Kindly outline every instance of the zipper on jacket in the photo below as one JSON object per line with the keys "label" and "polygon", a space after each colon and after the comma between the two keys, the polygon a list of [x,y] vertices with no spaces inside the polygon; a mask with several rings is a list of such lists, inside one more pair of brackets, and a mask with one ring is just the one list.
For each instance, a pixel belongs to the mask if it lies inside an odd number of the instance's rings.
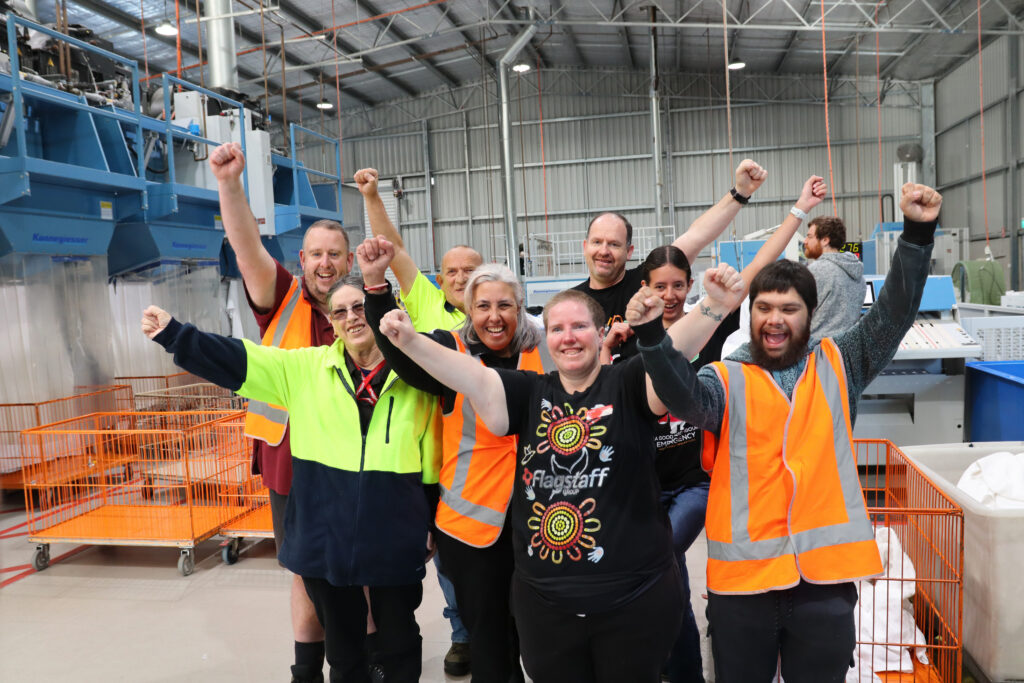
{"label": "zipper on jacket", "polygon": [[389,398],[389,404],[388,415],[386,425],[386,436],[385,443],[388,444],[390,443],[390,424],[392,413],[394,401],[394,395]]}

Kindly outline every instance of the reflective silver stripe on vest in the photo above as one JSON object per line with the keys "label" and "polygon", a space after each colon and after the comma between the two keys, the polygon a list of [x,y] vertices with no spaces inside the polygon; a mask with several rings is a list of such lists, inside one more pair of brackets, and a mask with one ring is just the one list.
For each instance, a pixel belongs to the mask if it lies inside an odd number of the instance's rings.
{"label": "reflective silver stripe on vest", "polygon": [[[502,528],[505,518],[505,514],[470,501],[462,497],[468,477],[476,444],[476,429],[477,417],[469,400],[462,395],[462,432],[459,443],[455,470],[451,488],[446,488],[442,482],[440,486],[440,499],[448,506],[461,515],[487,525]],[[457,339],[457,346],[461,347],[465,354],[479,361],[461,341]],[[522,354],[520,354],[520,365],[522,361]]]}
{"label": "reflective silver stripe on vest", "polygon": [[[749,537],[749,480],[747,466],[746,428],[747,424],[745,378],[741,364],[731,361],[725,361],[729,376],[729,453],[732,543],[708,540],[708,554],[710,558],[723,561],[765,560],[834,545],[871,540],[873,535],[864,505],[843,410],[842,384],[820,346],[815,352],[815,367],[831,412],[838,473],[848,519],[846,523],[815,528],[784,537],[755,541]],[[804,380],[814,382],[814,377],[807,377],[806,371],[794,390],[794,397]]]}
{"label": "reflective silver stripe on vest", "polygon": [[[291,296],[284,303],[277,321],[277,325],[270,345],[278,347],[282,341],[290,319],[294,312],[301,297],[301,285],[296,277],[296,287]],[[276,424],[286,425],[289,417],[287,410],[271,406],[270,404],[261,401],[249,399],[247,412],[261,416]]]}

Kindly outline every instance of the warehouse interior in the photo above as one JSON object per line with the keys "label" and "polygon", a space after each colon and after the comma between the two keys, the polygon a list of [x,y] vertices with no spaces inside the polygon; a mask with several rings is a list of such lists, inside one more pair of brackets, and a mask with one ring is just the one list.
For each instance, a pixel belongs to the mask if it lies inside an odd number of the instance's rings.
{"label": "warehouse interior", "polygon": [[[609,210],[625,214],[634,226],[632,268],[656,245],[669,243],[733,187],[733,169],[746,157],[768,169],[766,184],[693,265],[695,274],[723,262],[741,269],[785,217],[809,174],[823,176],[829,193],[817,212],[842,216],[869,283],[885,279],[902,222],[899,189],[907,181],[935,187],[944,196],[932,266],[918,318],[890,367],[866,390],[854,432],[865,492],[881,479],[877,518],[918,527],[893,511],[884,474],[913,469],[938,493],[919,501],[935,552],[906,598],[932,622],[919,624],[935,680],[1001,683],[1024,678],[1024,607],[1009,598],[1024,531],[1022,512],[995,512],[947,489],[982,454],[1024,451],[1024,277],[1021,272],[1024,0],[423,0],[237,0],[0,0],[0,536],[0,680],[285,681],[291,654],[287,572],[277,564],[269,528],[238,525],[239,515],[266,504],[248,471],[248,445],[231,445],[232,504],[189,542],[141,540],[117,529],[108,543],[90,533],[46,535],[55,508],[76,506],[68,479],[51,487],[27,473],[54,460],[85,468],[74,481],[90,481],[95,460],[75,439],[122,430],[132,414],[203,406],[230,423],[241,406],[236,397],[206,390],[138,330],[142,309],[153,303],[204,330],[260,341],[223,223],[209,155],[218,143],[240,141],[246,154],[245,189],[265,247],[298,275],[303,233],[317,219],[340,221],[353,247],[372,232],[353,177],[359,168],[375,167],[387,211],[420,271],[433,278],[447,249],[464,244],[520,273],[531,308],[588,276],[581,246],[591,217]],[[428,568],[419,620],[425,681],[468,680],[442,671],[451,635],[432,566]],[[184,456],[155,470],[126,461],[108,464],[125,481],[143,478],[160,503],[188,469]],[[23,430],[95,416],[34,463]],[[697,624],[706,627],[703,572],[690,569]],[[197,434],[195,425],[168,421],[164,428],[183,443]],[[687,565],[700,568],[708,557],[703,535],[687,553]],[[786,257],[801,255],[802,227]],[[704,639],[705,680],[715,679]],[[903,450],[875,446],[883,438]]]}

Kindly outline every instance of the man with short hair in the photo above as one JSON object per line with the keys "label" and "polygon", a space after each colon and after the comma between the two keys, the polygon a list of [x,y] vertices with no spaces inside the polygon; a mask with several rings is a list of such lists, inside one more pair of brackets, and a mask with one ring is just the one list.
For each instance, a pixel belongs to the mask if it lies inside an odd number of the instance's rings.
{"label": "man with short hair", "polygon": [[[399,283],[401,300],[417,332],[432,332],[437,329],[452,330],[461,325],[466,318],[464,296],[466,283],[474,270],[483,263],[482,256],[474,249],[466,245],[455,245],[444,254],[437,279],[440,289],[434,287],[416,265],[410,254],[404,248],[404,241],[388,215],[378,189],[379,174],[376,169],[366,168],[357,171],[353,178],[362,195],[372,233],[376,236],[382,236],[394,245],[396,252],[389,266]],[[467,675],[471,672],[470,635],[459,614],[454,587],[440,563],[440,554],[433,558],[446,604],[443,614],[450,622],[452,629],[452,643],[444,659],[443,669],[447,674],[455,676]]]}
{"label": "man with short hair", "polygon": [[[303,276],[297,279],[274,259],[262,244],[257,223],[248,204],[240,177],[246,163],[239,143],[226,143],[210,153],[210,167],[218,182],[221,216],[228,241],[235,253],[247,298],[259,326],[263,344],[287,348],[332,345],[336,336],[328,316],[328,294],[332,286],[349,272],[353,259],[345,231],[336,221],[318,220],[307,229],[299,255]],[[246,435],[254,439],[253,470],[260,474],[270,493],[275,542],[279,553],[284,540],[284,519],[292,477],[292,465],[287,410],[250,400],[246,423]],[[295,663],[291,668],[293,683],[323,683],[324,634],[301,578],[294,574],[291,589],[291,616],[294,639]]]}
{"label": "man with short hair", "polygon": [[[622,360],[635,354],[635,341],[629,328],[622,322],[627,303],[640,287],[643,279],[642,267],[626,269],[626,264],[633,252],[633,227],[623,215],[613,212],[605,212],[591,219],[583,245],[584,258],[590,275],[588,279],[572,287],[588,294],[602,306],[607,316],[607,328],[618,324],[612,331],[627,337],[626,341],[611,352],[613,361]],[[686,232],[671,242],[684,253],[691,264],[695,261],[701,250],[719,236],[765,180],[767,171],[750,159],[744,159],[735,170],[735,185],[720,201],[694,221]]]}
{"label": "man with short hair", "polygon": [[460,325],[465,318],[464,290],[469,277],[483,261],[479,252],[467,245],[455,245],[444,254],[437,280],[440,290],[434,287],[421,272],[404,246],[404,241],[388,215],[378,191],[378,172],[370,167],[356,171],[354,179],[363,197],[371,229],[375,236],[382,236],[395,246],[395,256],[391,263],[391,268],[400,285],[401,299],[417,331],[430,332],[436,329],[450,330]]}
{"label": "man with short hair", "polygon": [[792,683],[845,680],[855,643],[854,610],[857,600],[855,582],[879,576],[882,566],[860,486],[852,436],[859,397],[867,385],[888,365],[917,313],[929,268],[941,195],[929,187],[907,183],[902,189],[903,232],[878,301],[853,327],[833,338],[813,340],[809,323],[817,302],[815,280],[805,266],[778,260],[761,271],[750,284],[751,341],[724,360],[695,371],[678,349],[693,348],[727,312],[701,305],[672,326],[666,339],[656,309],[661,299],[644,290],[629,303],[628,318],[634,323],[646,369],[655,391],[673,415],[709,432],[702,458],[712,477],[706,520],[708,547],[707,583],[716,680],[725,683],[771,680],[781,659],[781,676]]}
{"label": "man with short hair", "polygon": [[817,284],[818,305],[812,316],[810,334],[812,338],[817,339],[834,336],[851,327],[860,318],[867,286],[864,277],[864,264],[855,254],[839,251],[846,244],[846,233],[843,220],[835,216],[819,216],[810,221],[804,245],[805,256],[812,261],[807,265]]}

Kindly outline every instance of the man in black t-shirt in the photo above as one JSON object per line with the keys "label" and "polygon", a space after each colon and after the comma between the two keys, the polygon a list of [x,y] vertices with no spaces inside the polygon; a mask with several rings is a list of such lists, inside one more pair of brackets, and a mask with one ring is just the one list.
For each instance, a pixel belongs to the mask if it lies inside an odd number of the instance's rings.
{"label": "man in black t-shirt", "polygon": [[[640,267],[626,270],[626,264],[633,252],[631,224],[623,215],[611,211],[599,215],[590,222],[583,246],[583,253],[590,277],[572,288],[592,296],[602,307],[607,317],[607,327],[621,322],[630,338],[613,352],[613,362],[636,354],[635,343],[627,326],[622,322],[627,303],[641,286],[642,276]],[[767,171],[750,159],[744,159],[735,171],[735,185],[721,200],[693,222],[685,233],[671,243],[683,251],[690,263],[694,262],[701,250],[721,234],[766,178]]]}

